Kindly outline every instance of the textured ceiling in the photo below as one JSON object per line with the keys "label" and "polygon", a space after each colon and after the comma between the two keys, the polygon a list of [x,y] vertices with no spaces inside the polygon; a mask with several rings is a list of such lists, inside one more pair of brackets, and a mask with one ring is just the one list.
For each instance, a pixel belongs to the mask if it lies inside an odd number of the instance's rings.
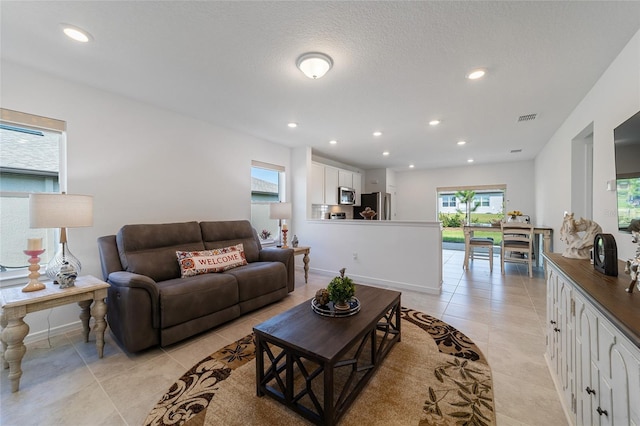
{"label": "textured ceiling", "polygon": [[[544,145],[640,27],[640,2],[581,2],[575,1],[527,2],[270,2],[139,1],[4,1],[0,1],[0,52],[2,59],[20,64],[291,147],[311,146],[316,154],[365,168],[432,168],[467,164],[467,158],[474,158],[476,164],[532,159]],[[307,79],[294,65],[299,55],[316,50],[332,56],[335,66],[320,80]],[[84,45],[69,41],[60,31],[59,23],[71,23],[92,33],[94,42]],[[465,74],[474,67],[485,67],[489,74],[480,81],[465,80]],[[535,120],[518,122],[519,115],[538,114]],[[443,123],[431,128],[427,121],[437,118]],[[460,138],[469,141],[463,148],[455,144]],[[300,124],[295,130],[286,126],[291,120]],[[380,138],[371,136],[376,129],[384,132]],[[329,139],[338,139],[338,145],[328,145]]]}

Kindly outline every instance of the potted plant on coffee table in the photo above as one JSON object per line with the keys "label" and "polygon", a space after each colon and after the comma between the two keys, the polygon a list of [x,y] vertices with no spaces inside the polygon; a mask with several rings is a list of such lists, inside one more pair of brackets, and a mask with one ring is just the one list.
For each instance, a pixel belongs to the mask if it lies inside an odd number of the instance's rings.
{"label": "potted plant on coffee table", "polygon": [[349,302],[355,293],[355,286],[352,280],[344,275],[346,269],[342,268],[340,271],[340,276],[334,277],[329,284],[327,288],[330,300],[334,302],[335,309],[342,310],[348,310],[350,307]]}

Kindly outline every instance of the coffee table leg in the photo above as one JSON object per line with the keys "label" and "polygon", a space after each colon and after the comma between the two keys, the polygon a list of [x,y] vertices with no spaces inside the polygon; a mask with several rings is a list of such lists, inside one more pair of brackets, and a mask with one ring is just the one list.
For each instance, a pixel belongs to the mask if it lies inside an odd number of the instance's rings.
{"label": "coffee table leg", "polygon": [[255,342],[256,350],[255,356],[256,362],[256,393],[259,398],[264,395],[261,388],[261,384],[264,378],[264,361],[263,352],[262,341],[257,333],[254,333]]}
{"label": "coffee table leg", "polygon": [[83,328],[83,334],[85,343],[89,341],[89,336],[90,330],[89,323],[91,316],[90,311],[90,307],[93,300],[82,301],[78,302],[79,307],[80,305],[81,311],[79,317],[81,321]]}
{"label": "coffee table leg", "polygon": [[333,401],[334,385],[334,366],[326,363],[324,365],[324,425],[335,425],[334,418],[335,414]]}
{"label": "coffee table leg", "polygon": [[106,327],[105,315],[107,310],[106,305],[103,299],[98,298],[95,301],[91,309],[91,316],[93,316],[95,320],[96,345],[99,358],[103,358],[104,342],[104,334]]}
{"label": "coffee table leg", "polygon": [[20,379],[22,375],[21,362],[23,357],[26,352],[26,348],[23,342],[29,331],[29,326],[23,320],[24,316],[20,317],[8,319],[6,328],[2,329],[2,340],[7,346],[4,352],[4,360],[9,366],[9,373],[8,377],[11,381],[12,392],[17,392],[19,388]]}

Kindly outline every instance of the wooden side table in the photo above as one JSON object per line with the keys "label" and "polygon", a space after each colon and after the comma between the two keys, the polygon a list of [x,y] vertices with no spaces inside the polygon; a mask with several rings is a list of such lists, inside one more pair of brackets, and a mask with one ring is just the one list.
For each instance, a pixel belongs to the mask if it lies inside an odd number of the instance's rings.
{"label": "wooden side table", "polygon": [[89,275],[77,277],[74,287],[62,289],[50,282],[45,282],[46,288],[42,290],[24,293],[20,287],[9,288],[0,290],[0,305],[2,309],[0,315],[0,325],[2,329],[0,336],[3,348],[2,364],[4,368],[9,368],[9,379],[11,380],[12,392],[17,392],[22,374],[21,364],[26,348],[23,342],[29,331],[29,327],[24,321],[25,314],[77,302],[81,309],[79,317],[82,322],[85,342],[88,342],[90,317],[95,318],[96,345],[99,358],[103,357],[106,305],[104,301],[107,296],[107,291],[109,284]]}
{"label": "wooden side table", "polygon": [[305,281],[305,285],[308,281],[309,259],[310,247],[308,246],[300,246],[296,247],[291,247],[294,251],[294,256],[297,255],[304,255],[303,259],[304,267]]}

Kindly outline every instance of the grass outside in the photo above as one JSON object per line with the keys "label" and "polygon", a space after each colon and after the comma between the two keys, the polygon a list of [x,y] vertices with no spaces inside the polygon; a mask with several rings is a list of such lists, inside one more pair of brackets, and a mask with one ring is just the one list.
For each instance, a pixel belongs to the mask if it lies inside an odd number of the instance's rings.
{"label": "grass outside", "polygon": [[[464,233],[462,228],[443,228],[442,235],[442,242],[451,242],[464,243]],[[474,237],[490,237],[494,239],[494,245],[501,245],[501,236],[500,232],[492,231],[474,231]],[[498,231],[501,228],[497,228]]]}

